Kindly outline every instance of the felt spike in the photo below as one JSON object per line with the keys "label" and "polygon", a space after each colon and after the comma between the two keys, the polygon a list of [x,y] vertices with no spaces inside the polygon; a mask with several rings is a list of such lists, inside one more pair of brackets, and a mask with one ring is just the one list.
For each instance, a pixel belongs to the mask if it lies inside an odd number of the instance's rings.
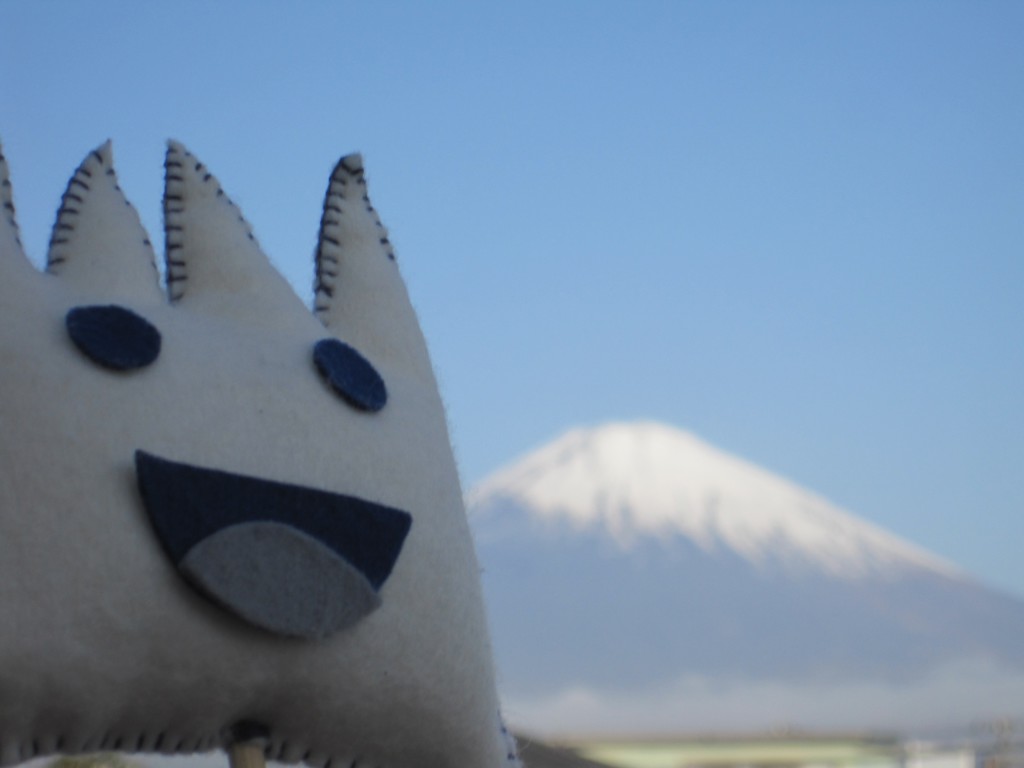
{"label": "felt spike", "polygon": [[152,246],[137,213],[124,196],[113,168],[111,142],[107,142],[89,154],[74,173],[63,196],[50,241],[46,271],[59,276],[66,284],[73,285],[92,297],[117,297],[121,302],[127,298],[158,300],[160,296],[158,275]]}
{"label": "felt spike", "polygon": [[394,360],[430,372],[426,347],[395,258],[395,254],[387,233],[369,199],[361,154],[353,154],[341,158],[333,170],[326,195],[317,246],[314,310],[320,321],[336,335],[376,364]]}
{"label": "felt spike", "polygon": [[370,203],[366,186],[362,156],[358,153],[342,157],[333,171],[325,200],[317,252],[315,289],[317,314],[328,320],[338,275],[337,266],[341,257],[342,239],[347,237],[349,247],[361,245],[369,252],[376,252],[394,262],[395,256],[385,229]]}
{"label": "felt spike", "polygon": [[174,302],[222,316],[229,316],[263,327],[280,327],[285,318],[303,314],[295,311],[301,304],[294,292],[270,262],[257,243],[250,226],[234,203],[227,197],[216,178],[181,143],[169,141],[165,164],[165,184],[164,207],[166,242],[165,253],[168,296]]}
{"label": "felt spike", "polygon": [[0,266],[14,260],[15,256],[27,265],[28,263],[23,250],[15,214],[12,188],[9,176],[9,167],[0,145]]}
{"label": "felt spike", "polygon": [[36,291],[46,279],[29,260],[23,248],[16,219],[13,201],[13,194],[7,162],[0,147],[0,306],[10,312],[15,305],[26,308],[32,305],[37,295]]}

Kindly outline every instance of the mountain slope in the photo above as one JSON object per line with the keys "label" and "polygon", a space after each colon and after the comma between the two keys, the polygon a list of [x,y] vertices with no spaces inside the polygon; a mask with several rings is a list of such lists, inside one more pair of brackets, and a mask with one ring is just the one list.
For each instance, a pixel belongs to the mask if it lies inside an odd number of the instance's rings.
{"label": "mountain slope", "polygon": [[818,496],[746,462],[718,450],[687,433],[656,423],[643,422],[574,430],[487,479],[468,496],[479,527],[486,531],[488,513],[503,504],[518,506],[532,518],[549,525],[566,524],[575,531],[602,529],[625,548],[642,538],[665,540],[679,533],[707,552],[723,547],[756,564],[771,559],[811,565],[840,577],[851,578],[909,568],[922,568],[956,578],[958,569],[862,520],[849,515]]}
{"label": "mountain slope", "polygon": [[668,426],[635,422],[572,431],[488,478],[469,495],[471,519],[477,536],[500,669],[507,694],[515,700],[537,702],[583,689],[610,702],[664,687],[667,682],[698,679],[711,686],[733,685],[838,686],[866,681],[888,686],[913,686],[954,665],[983,661],[1024,678],[1024,602],[982,587],[948,563],[838,508],[816,495]]}

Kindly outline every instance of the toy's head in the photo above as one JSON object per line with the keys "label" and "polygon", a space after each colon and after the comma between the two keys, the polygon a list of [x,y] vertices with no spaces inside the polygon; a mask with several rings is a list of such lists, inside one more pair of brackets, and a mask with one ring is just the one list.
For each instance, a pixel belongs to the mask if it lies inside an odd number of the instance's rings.
{"label": "toy's head", "polygon": [[499,720],[477,570],[443,412],[428,354],[388,239],[368,198],[359,156],[344,157],[331,175],[316,253],[315,309],[307,310],[261,252],[248,225],[205,168],[174,142],[166,155],[166,300],[161,291],[151,244],[116,182],[108,144],[89,155],[70,180],[54,229],[45,274],[34,269],[21,251],[5,161],[0,164],[0,599],[0,763],[14,763],[38,754],[99,750],[186,752],[224,746],[241,724],[265,734],[271,759],[338,766],[498,768],[514,761]]}

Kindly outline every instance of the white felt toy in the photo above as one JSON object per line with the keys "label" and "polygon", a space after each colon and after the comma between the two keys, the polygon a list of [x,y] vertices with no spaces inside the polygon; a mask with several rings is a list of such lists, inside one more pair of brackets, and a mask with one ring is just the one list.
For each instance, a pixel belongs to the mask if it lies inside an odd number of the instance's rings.
{"label": "white felt toy", "polygon": [[424,341],[387,237],[367,196],[360,157],[344,157],[331,176],[317,250],[315,311],[310,313],[264,256],[241,215],[206,169],[179,144],[169,144],[165,199],[167,300],[160,289],[153,248],[114,176],[109,143],[89,154],[68,185],[53,232],[45,274],[25,259],[18,236],[6,163],[0,153],[0,516],[0,764],[11,764],[42,754],[110,750],[177,753],[219,748],[252,734],[265,737],[268,758],[335,768],[496,768],[517,762],[500,720],[478,575],[441,402]]}

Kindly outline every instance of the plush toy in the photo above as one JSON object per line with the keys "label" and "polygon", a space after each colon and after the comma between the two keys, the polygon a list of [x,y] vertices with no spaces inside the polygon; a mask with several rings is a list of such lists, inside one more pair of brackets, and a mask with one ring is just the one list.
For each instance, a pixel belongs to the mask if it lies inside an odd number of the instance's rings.
{"label": "plush toy", "polygon": [[315,308],[308,311],[262,253],[249,226],[206,168],[179,144],[170,143],[165,165],[166,295],[160,289],[152,245],[117,183],[109,143],[90,153],[69,181],[53,231],[45,274],[30,266],[19,241],[6,162],[0,153],[0,506],[0,764],[11,764],[44,754],[108,750],[176,753],[208,750],[257,739],[270,759],[336,768],[496,768],[518,763],[500,720],[478,575],[441,402],[426,348],[388,238],[369,200],[360,156],[343,157],[330,178],[316,252]]}

